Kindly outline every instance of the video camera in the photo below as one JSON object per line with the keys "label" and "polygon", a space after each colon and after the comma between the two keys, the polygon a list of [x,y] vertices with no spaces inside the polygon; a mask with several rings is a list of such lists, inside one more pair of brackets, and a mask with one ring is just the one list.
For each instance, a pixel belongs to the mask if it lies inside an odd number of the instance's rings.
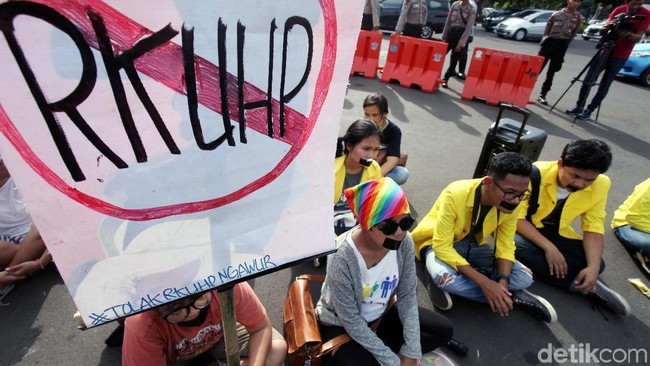
{"label": "video camera", "polygon": [[632,21],[637,21],[645,19],[645,15],[639,14],[632,15],[626,13],[622,13],[615,16],[607,30],[603,35],[597,47],[601,46],[606,42],[613,42],[618,38],[619,32],[630,32],[634,29],[635,23]]}

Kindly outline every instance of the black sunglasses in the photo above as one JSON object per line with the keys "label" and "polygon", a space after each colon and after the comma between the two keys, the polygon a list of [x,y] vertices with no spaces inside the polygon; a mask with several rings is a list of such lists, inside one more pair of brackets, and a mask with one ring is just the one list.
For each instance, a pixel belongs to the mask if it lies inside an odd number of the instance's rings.
{"label": "black sunglasses", "polygon": [[406,231],[411,228],[415,221],[414,217],[406,216],[398,223],[391,219],[383,221],[376,225],[377,229],[381,231],[384,235],[391,235],[396,232],[398,227],[402,229],[402,231]]}

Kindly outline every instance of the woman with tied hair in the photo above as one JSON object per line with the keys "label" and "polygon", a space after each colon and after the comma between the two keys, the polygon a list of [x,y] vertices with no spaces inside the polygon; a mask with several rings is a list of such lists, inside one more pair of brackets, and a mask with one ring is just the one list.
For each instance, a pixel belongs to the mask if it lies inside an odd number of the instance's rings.
{"label": "woman with tied hair", "polygon": [[[424,352],[428,352],[448,343],[452,334],[452,325],[444,316],[417,306],[416,291],[417,282],[415,269],[413,241],[408,230],[415,220],[411,217],[407,199],[399,185],[388,177],[363,183],[345,190],[346,201],[360,225],[337,237],[337,252],[330,256],[320,299],[316,307],[316,313],[319,319],[324,342],[346,333],[353,339],[344,344],[331,355],[334,365],[416,365]],[[381,317],[375,333],[369,325]],[[391,297],[396,296],[396,302],[391,306]]]}
{"label": "woman with tied hair", "polygon": [[363,108],[365,117],[371,120],[377,124],[381,131],[381,142],[380,151],[377,160],[381,167],[382,176],[391,178],[401,186],[408,180],[409,172],[404,166],[400,165],[402,132],[398,126],[392,121],[387,118],[389,112],[387,98],[383,95],[376,93],[371,93],[364,99]]}
{"label": "woman with tied hair", "polygon": [[[335,163],[334,167],[335,185],[333,201],[334,207],[334,227],[335,235],[339,235],[356,226],[357,222],[347,204],[343,191],[348,188],[370,180],[382,178],[381,168],[375,160],[379,151],[381,136],[381,131],[375,123],[367,119],[359,119],[351,124],[343,137],[339,137],[337,143]],[[314,259],[314,266],[318,268],[325,257]]]}

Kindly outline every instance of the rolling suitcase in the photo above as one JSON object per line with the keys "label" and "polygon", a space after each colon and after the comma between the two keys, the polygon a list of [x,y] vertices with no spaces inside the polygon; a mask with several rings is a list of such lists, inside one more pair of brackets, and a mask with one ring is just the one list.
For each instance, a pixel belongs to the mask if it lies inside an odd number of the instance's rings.
{"label": "rolling suitcase", "polygon": [[[526,125],[531,112],[510,104],[499,103],[499,110],[496,121],[492,124],[488,131],[473,177],[478,178],[486,176],[491,157],[502,152],[518,152],[528,156],[534,161],[538,159],[547,137],[547,133],[543,130]],[[516,113],[522,116],[521,122],[508,118],[501,118],[505,109]]]}

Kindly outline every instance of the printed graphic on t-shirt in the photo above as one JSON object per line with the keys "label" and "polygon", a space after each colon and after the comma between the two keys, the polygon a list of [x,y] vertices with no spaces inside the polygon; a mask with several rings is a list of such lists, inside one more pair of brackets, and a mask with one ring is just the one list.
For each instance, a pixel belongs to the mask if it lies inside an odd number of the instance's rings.
{"label": "printed graphic on t-shirt", "polygon": [[[393,274],[392,279],[388,276],[379,284],[376,280],[373,284],[367,282],[364,283],[363,290],[364,300],[363,298],[362,303],[378,303],[382,304],[386,303],[388,298],[392,294],[394,289],[397,285],[397,275]],[[376,295],[380,295],[377,297]]]}
{"label": "printed graphic on t-shirt", "polygon": [[221,324],[212,324],[199,330],[193,339],[184,338],[175,345],[175,354],[177,361],[183,361],[191,359],[213,347],[222,337],[222,329]]}

